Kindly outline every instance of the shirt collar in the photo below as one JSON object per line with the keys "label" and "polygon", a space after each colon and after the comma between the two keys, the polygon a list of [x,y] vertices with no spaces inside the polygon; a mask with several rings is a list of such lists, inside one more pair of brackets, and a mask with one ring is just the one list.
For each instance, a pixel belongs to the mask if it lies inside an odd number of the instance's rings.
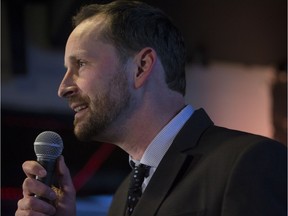
{"label": "shirt collar", "polygon": [[193,107],[191,105],[187,105],[159,132],[149,145],[145,151],[140,161],[137,161],[133,160],[131,156],[129,156],[129,161],[132,160],[137,164],[141,163],[152,167],[157,168],[157,167],[167,151],[178,133],[187,121],[190,118],[194,111]]}

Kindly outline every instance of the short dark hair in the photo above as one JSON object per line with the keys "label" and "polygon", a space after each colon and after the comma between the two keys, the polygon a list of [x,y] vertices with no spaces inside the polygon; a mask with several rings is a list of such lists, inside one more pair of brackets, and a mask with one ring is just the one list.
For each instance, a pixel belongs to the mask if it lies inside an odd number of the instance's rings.
{"label": "short dark hair", "polygon": [[169,88],[185,95],[186,82],[185,77],[186,52],[183,38],[180,32],[172,23],[171,19],[161,10],[148,5],[142,2],[126,0],[119,0],[106,4],[93,4],[84,6],[77,15],[73,17],[73,25],[75,27],[85,20],[101,14],[107,16],[108,24],[104,29],[102,33],[104,38],[115,46],[120,55],[120,59],[125,60],[132,54],[139,51],[145,47],[150,47],[154,49],[159,57],[165,71],[165,76],[166,82]]}

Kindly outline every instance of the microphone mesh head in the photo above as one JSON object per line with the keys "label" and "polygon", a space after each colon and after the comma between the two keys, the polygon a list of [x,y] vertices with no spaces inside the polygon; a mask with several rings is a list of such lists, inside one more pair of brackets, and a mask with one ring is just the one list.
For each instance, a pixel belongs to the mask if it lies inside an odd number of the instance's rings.
{"label": "microphone mesh head", "polygon": [[63,149],[63,142],[60,136],[56,133],[52,131],[47,131],[40,133],[36,138],[34,144],[34,150],[36,154],[37,158],[40,158],[44,160],[54,160],[58,158],[61,154]]}

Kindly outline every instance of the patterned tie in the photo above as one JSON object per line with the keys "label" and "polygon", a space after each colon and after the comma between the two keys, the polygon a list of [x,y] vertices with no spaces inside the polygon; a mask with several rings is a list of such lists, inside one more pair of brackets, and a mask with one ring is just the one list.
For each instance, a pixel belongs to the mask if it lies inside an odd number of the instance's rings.
{"label": "patterned tie", "polygon": [[134,165],[136,164],[132,161],[130,161],[131,164],[133,168],[132,175],[130,180],[130,184],[128,192],[127,209],[127,214],[130,215],[131,215],[134,209],[142,194],[142,185],[145,177],[148,177],[149,175],[150,166],[144,165],[145,164]]}

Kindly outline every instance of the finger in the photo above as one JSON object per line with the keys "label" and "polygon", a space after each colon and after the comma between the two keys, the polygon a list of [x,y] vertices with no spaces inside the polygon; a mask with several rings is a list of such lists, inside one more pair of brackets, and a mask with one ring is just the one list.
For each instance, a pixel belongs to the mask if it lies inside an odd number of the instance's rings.
{"label": "finger", "polygon": [[23,196],[26,197],[36,195],[39,197],[44,198],[48,200],[52,201],[56,199],[56,195],[54,191],[49,187],[41,182],[35,179],[30,178],[26,178],[24,181],[22,186],[23,190]]}
{"label": "finger", "polygon": [[59,174],[59,182],[62,189],[63,190],[66,192],[72,193],[75,194],[75,191],[72,179],[70,173],[69,169],[68,168],[65,163],[64,159],[65,158],[61,155],[58,160]]}
{"label": "finger", "polygon": [[[18,201],[17,206],[18,204],[17,214],[20,215],[21,215],[22,212],[22,215],[54,215],[56,212],[56,208],[46,202],[38,199],[32,196],[21,199],[21,200]],[[30,214],[27,214],[28,213]]]}
{"label": "finger", "polygon": [[26,161],[22,164],[22,168],[27,177],[34,178],[36,177],[34,176],[45,177],[47,173],[45,169],[36,161]]}
{"label": "finger", "polygon": [[36,212],[35,213],[32,209],[31,211],[29,210],[23,210],[17,209],[16,214],[15,212],[15,216],[47,216],[47,215],[42,213]]}

